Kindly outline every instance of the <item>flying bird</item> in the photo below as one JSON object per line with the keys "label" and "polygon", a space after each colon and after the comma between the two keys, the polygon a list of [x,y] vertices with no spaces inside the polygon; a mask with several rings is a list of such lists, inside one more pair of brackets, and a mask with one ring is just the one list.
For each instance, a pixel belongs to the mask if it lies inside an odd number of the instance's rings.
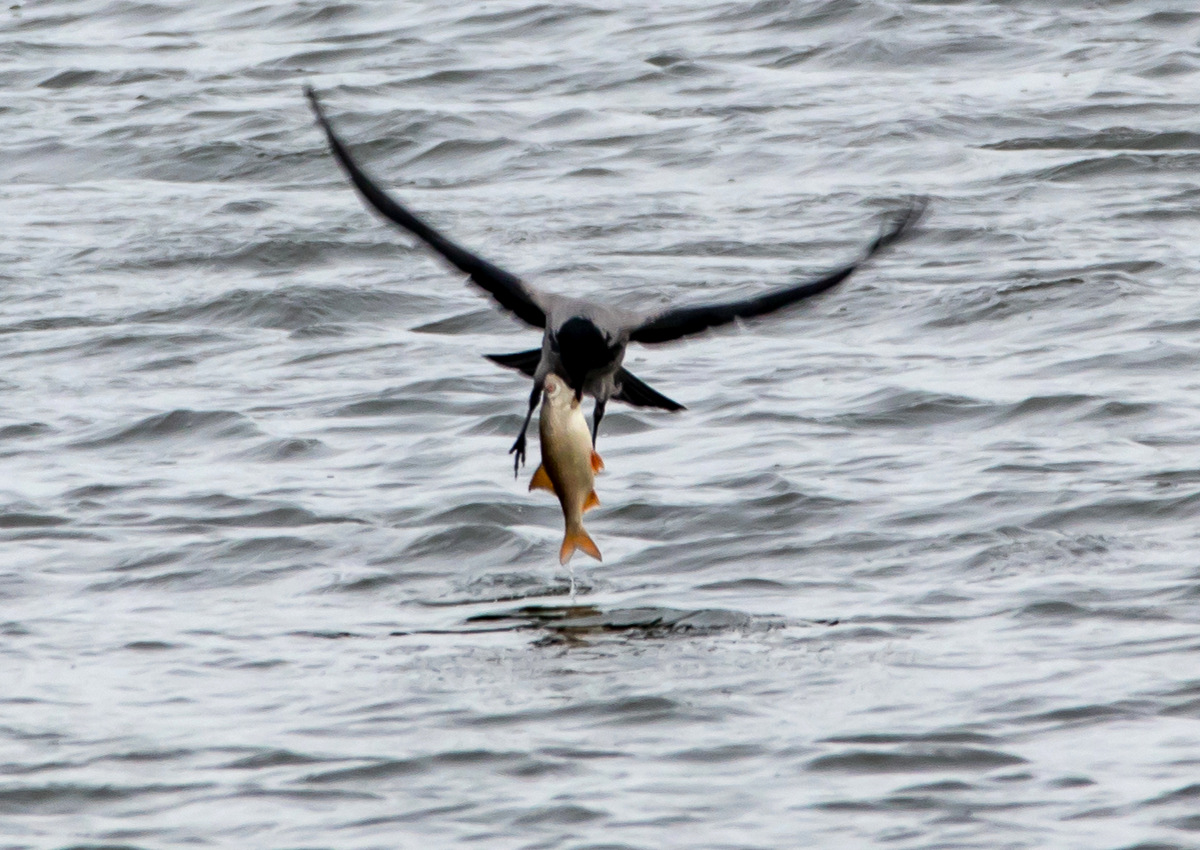
{"label": "flying bird", "polygon": [[685,407],[659,393],[622,367],[628,343],[658,344],[668,342],[738,320],[765,315],[832,288],[850,276],[860,265],[904,236],[924,212],[924,200],[916,200],[889,217],[881,231],[857,260],[818,278],[780,288],[746,299],[638,312],[603,305],[592,301],[543,292],[456,244],[412,213],[378,186],[354,160],[325,115],[314,89],[306,86],[305,93],[335,157],[361,196],[377,213],[415,235],[487,293],[503,308],[533,327],[544,329],[541,348],[505,355],[486,355],[496,363],[518,370],[535,379],[524,423],[509,453],[514,455],[514,473],[526,461],[526,433],[550,373],[563,377],[579,401],[585,393],[595,399],[592,434],[593,446],[608,402],[611,398],[636,406],[660,408],[671,412]]}

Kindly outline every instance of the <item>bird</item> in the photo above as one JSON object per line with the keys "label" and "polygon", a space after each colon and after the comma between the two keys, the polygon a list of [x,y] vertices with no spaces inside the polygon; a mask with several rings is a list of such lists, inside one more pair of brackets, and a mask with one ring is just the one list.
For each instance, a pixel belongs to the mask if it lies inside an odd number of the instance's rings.
{"label": "bird", "polygon": [[608,401],[615,400],[635,406],[677,411],[685,407],[656,391],[622,367],[627,347],[631,342],[652,345],[670,342],[739,320],[763,316],[826,291],[845,280],[866,261],[902,239],[922,216],[927,204],[925,198],[914,198],[886,220],[879,233],[856,260],[814,279],[777,288],[749,298],[644,311],[624,309],[591,300],[543,292],[450,240],[389,195],[358,165],[328,119],[313,87],[305,86],[304,93],[338,163],[365,202],[381,216],[414,235],[493,298],[498,305],[532,327],[544,330],[541,348],[509,354],[484,355],[497,364],[520,371],[535,380],[522,427],[509,453],[514,455],[514,474],[518,474],[526,455],[526,431],[541,398],[547,375],[556,374],[565,380],[579,401],[584,394],[594,397],[592,436],[594,446]]}

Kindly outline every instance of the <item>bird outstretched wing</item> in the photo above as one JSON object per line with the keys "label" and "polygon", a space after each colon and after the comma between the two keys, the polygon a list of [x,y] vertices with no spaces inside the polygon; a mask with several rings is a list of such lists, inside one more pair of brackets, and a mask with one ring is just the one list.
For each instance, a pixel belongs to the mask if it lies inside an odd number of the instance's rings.
{"label": "bird outstretched wing", "polygon": [[631,341],[647,344],[668,342],[740,319],[747,319],[767,314],[830,289],[849,277],[858,267],[880,251],[894,244],[910,230],[923,213],[926,205],[923,199],[914,202],[890,221],[858,260],[817,279],[771,291],[754,297],[721,303],[670,308],[653,315],[632,330],[629,337]]}
{"label": "bird outstretched wing", "polygon": [[543,328],[546,323],[546,312],[540,304],[538,295],[516,276],[499,268],[451,241],[413,214],[379,187],[356,163],[326,117],[316,94],[310,86],[304,90],[318,122],[325,133],[332,152],[364,200],[381,215],[418,237],[455,267],[470,276],[472,281],[487,292],[504,308],[534,327]]}

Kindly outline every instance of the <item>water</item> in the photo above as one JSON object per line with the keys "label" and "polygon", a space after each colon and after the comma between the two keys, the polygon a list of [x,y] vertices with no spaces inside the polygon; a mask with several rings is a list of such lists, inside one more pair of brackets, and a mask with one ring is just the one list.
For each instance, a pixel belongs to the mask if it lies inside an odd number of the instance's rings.
{"label": "water", "polygon": [[[1200,511],[1198,81],[1200,13],[1146,2],[854,2],[484,4],[276,2],[253,4],[29,0],[0,11],[5,156],[0,159],[0,453],[0,847],[527,848],[1192,848],[1200,841],[1197,515]],[[612,405],[601,438],[600,508],[587,519],[606,561],[578,561],[579,597],[556,562],[562,520],[555,500],[512,478],[509,456],[529,385],[479,356],[533,347],[537,340],[412,242],[365,211],[330,159],[300,92],[311,82],[362,160],[417,211],[490,259],[553,291],[594,294],[633,307],[747,294],[846,262],[872,237],[879,216],[913,193],[932,197],[922,231],[825,297],[782,316],[676,345],[630,349],[631,371],[690,409],[677,415]]]}

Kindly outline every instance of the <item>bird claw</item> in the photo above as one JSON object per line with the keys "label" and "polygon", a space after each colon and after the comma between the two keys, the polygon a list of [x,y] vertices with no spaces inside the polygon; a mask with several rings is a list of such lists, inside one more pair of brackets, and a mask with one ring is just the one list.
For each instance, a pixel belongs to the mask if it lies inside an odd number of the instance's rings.
{"label": "bird claw", "polygon": [[515,454],[514,461],[514,477],[518,477],[520,467],[524,465],[526,456],[526,437],[523,432],[517,439],[509,451],[510,454]]}

